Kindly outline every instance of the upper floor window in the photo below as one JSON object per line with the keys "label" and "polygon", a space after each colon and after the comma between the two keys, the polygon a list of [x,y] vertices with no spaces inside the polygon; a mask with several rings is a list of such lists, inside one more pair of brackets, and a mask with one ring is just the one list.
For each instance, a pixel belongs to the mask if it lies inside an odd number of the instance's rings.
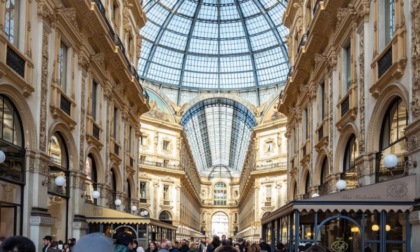
{"label": "upper floor window", "polygon": [[325,116],[325,103],[326,105],[325,98],[325,86],[324,82],[322,82],[319,87],[319,108],[320,122],[322,122]]}
{"label": "upper floor window", "polygon": [[221,182],[217,182],[214,186],[214,205],[227,205],[227,188],[225,183]]}
{"label": "upper floor window", "polygon": [[2,140],[19,147],[23,147],[23,133],[22,126],[18,112],[14,106],[8,98],[0,94],[0,121],[1,119],[0,130],[1,138]]}
{"label": "upper floor window", "polygon": [[266,145],[265,151],[266,149],[266,152],[272,152],[273,150],[273,141],[268,141],[264,144]]}
{"label": "upper floor window", "polygon": [[163,140],[163,149],[164,151],[168,151],[169,149],[169,147],[170,141],[166,140]]}
{"label": "upper floor window", "polygon": [[310,177],[309,172],[306,177],[305,184],[305,194],[308,194],[310,190]]}
{"label": "upper floor window", "polygon": [[408,123],[407,108],[401,98],[397,98],[393,102],[388,109],[386,113],[382,124],[381,137],[381,149],[384,149],[405,138],[404,130]]}
{"label": "upper floor window", "polygon": [[114,111],[113,126],[113,138],[116,139],[117,139],[118,135],[118,124],[119,126],[118,121],[119,113],[118,108],[114,107]]}
{"label": "upper floor window", "polygon": [[382,50],[387,46],[392,39],[395,31],[395,5],[394,0],[381,0],[383,1],[379,1],[379,16],[378,14],[379,20],[379,32],[380,36],[379,41],[379,49]]}
{"label": "upper floor window", "polygon": [[140,182],[140,198],[144,199],[147,198],[147,183],[145,182]]}
{"label": "upper floor window", "polygon": [[343,95],[347,94],[350,88],[352,80],[351,77],[351,45],[350,43],[342,49],[342,75],[343,83],[342,81],[343,89]]}
{"label": "upper floor window", "polygon": [[325,157],[322,163],[321,174],[320,179],[320,183],[321,185],[327,182],[327,178],[329,174],[327,173],[329,173],[328,166],[328,159],[326,158]]}
{"label": "upper floor window", "polygon": [[5,14],[4,19],[5,31],[7,39],[13,44],[17,45],[18,36],[19,18],[19,0],[6,0],[5,7]]}
{"label": "upper floor window", "polygon": [[68,51],[68,47],[62,42],[61,42],[59,50],[58,71],[58,82],[61,87],[62,90],[65,94],[67,91],[67,71]]}
{"label": "upper floor window", "polygon": [[170,197],[169,192],[169,185],[164,185],[163,190],[163,199],[166,201],[168,201]]}
{"label": "upper floor window", "polygon": [[132,141],[133,131],[133,129],[130,125],[129,130],[129,137],[128,141],[129,147],[128,145],[129,149],[130,154],[132,150],[132,143],[133,139]]}
{"label": "upper floor window", "polygon": [[140,139],[140,142],[141,146],[146,146],[147,141],[148,137],[146,135],[142,135]]}
{"label": "upper floor window", "polygon": [[309,132],[309,128],[308,111],[306,107],[303,111],[303,117],[304,123],[303,121],[304,126],[303,124],[304,134],[305,140],[308,139]]}
{"label": "upper floor window", "polygon": [[271,202],[272,196],[272,186],[270,185],[266,185],[266,202]]}
{"label": "upper floor window", "polygon": [[93,81],[92,86],[92,117],[95,122],[98,118],[98,84],[96,81]]}

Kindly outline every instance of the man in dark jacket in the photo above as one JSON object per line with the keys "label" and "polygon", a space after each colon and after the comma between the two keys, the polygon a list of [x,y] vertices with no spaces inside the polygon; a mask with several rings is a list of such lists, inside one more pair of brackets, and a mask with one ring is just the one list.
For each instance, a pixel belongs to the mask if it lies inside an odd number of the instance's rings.
{"label": "man in dark jacket", "polygon": [[259,245],[261,249],[261,252],[267,251],[265,252],[271,252],[271,246],[265,242],[265,240],[261,238],[259,241]]}
{"label": "man in dark jacket", "polygon": [[117,235],[114,247],[115,252],[131,252],[133,241],[134,239],[132,235],[128,233],[124,232],[122,232]]}

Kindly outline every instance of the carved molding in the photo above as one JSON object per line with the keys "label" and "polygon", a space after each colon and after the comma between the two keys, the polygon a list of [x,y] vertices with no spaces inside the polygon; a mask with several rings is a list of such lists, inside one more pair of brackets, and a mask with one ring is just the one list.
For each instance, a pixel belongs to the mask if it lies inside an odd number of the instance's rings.
{"label": "carved molding", "polygon": [[411,109],[414,116],[416,117],[420,116],[420,45],[420,4],[420,0],[412,0],[411,6],[412,30],[412,64],[413,68],[412,87],[412,96]]}
{"label": "carved molding", "polygon": [[67,18],[70,24],[72,25],[76,32],[80,32],[80,30],[77,21],[76,16],[76,12],[75,8],[63,8],[62,11],[63,15]]}

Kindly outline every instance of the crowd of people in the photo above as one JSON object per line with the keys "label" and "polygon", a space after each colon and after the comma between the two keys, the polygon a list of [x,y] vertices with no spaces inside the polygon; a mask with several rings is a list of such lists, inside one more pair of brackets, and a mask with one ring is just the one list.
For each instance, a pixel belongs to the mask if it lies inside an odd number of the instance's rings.
{"label": "crowd of people", "polygon": [[[198,241],[189,241],[185,239],[173,242],[171,240],[165,239],[159,242],[154,241],[149,243],[146,249],[140,246],[135,238],[130,233],[122,232],[117,234],[114,240],[107,237],[99,233],[95,233],[84,235],[77,243],[75,238],[70,239],[65,243],[62,241],[54,241],[50,235],[43,238],[43,245],[42,252],[94,252],[98,251],[103,252],[282,252],[288,251],[285,245],[281,243],[276,244],[274,251],[272,251],[271,246],[262,239],[257,242],[246,241],[241,238],[234,240],[223,235],[221,240],[219,236],[215,236],[210,240],[202,239]],[[0,252],[36,252],[36,248],[33,241],[26,237],[22,236],[13,236],[0,241]],[[313,252],[325,252],[329,251],[318,245],[307,245],[302,251],[300,247],[298,251]]]}

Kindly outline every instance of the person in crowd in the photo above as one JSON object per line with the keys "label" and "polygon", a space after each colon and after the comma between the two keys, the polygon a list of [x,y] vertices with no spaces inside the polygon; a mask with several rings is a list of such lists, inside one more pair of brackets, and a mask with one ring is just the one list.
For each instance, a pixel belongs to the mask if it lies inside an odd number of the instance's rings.
{"label": "person in crowd", "polygon": [[145,252],[157,252],[158,250],[156,244],[154,242],[150,242],[148,248],[147,247]]}
{"label": "person in crowd", "polygon": [[261,249],[262,252],[271,252],[271,246],[265,242],[265,240],[261,238],[259,241],[259,245]]}
{"label": "person in crowd", "polygon": [[157,252],[169,252],[169,251],[171,248],[171,242],[168,240],[166,240],[162,242],[159,249],[158,248]]}
{"label": "person in crowd", "polygon": [[189,246],[189,248],[188,252],[200,252],[199,250],[196,242],[191,242]]}
{"label": "person in crowd", "polygon": [[71,238],[70,241],[69,246],[70,244],[70,248],[72,248],[76,243],[76,238]]}
{"label": "person in crowd", "polygon": [[132,251],[135,252],[137,251],[138,244],[138,241],[135,239],[133,240]]}
{"label": "person in crowd", "polygon": [[52,237],[48,235],[43,238],[43,242],[44,248],[43,246],[42,252],[50,252],[54,251],[52,247],[51,246],[52,241]]}
{"label": "person in crowd", "polygon": [[226,236],[227,235],[222,235],[221,245],[226,245],[226,240],[227,242]]}
{"label": "person in crowd", "polygon": [[242,249],[239,243],[236,243],[232,246],[235,248],[240,252],[242,252]]}
{"label": "person in crowd", "polygon": [[205,239],[201,239],[198,247],[199,252],[206,252],[206,241]]}
{"label": "person in crowd", "polygon": [[68,244],[67,242],[63,244],[63,247],[62,252],[70,252],[71,251],[69,243]]}
{"label": "person in crowd", "polygon": [[142,246],[138,246],[136,250],[136,252],[145,252],[144,248]]}
{"label": "person in crowd", "polygon": [[105,236],[100,233],[92,233],[84,236],[72,247],[71,251],[74,252],[91,252],[95,251],[106,252],[114,252],[114,247],[112,239],[109,238]]}
{"label": "person in crowd", "polygon": [[260,246],[258,246],[260,245],[256,243],[252,243],[248,241],[247,243],[247,247],[246,248],[247,252],[260,252],[261,250]]}
{"label": "person in crowd", "polygon": [[172,242],[170,240],[166,240],[168,241],[166,242],[169,248],[169,252],[179,252],[180,245],[179,241],[175,241],[175,246],[172,246]]}
{"label": "person in crowd", "polygon": [[327,252],[327,250],[323,247],[317,244],[313,245],[305,250],[305,252]]}
{"label": "person in crowd", "polygon": [[58,241],[58,246],[57,247],[59,252],[62,252],[63,248],[63,241],[61,240]]}
{"label": "person in crowd", "polygon": [[0,247],[0,251],[5,252],[36,252],[35,244],[28,238],[23,236],[12,236],[3,240],[1,243]]}
{"label": "person in crowd", "polygon": [[240,252],[237,249],[230,245],[222,245],[218,247],[215,250],[215,252]]}
{"label": "person in crowd", "polygon": [[219,236],[215,235],[214,237],[213,235],[213,238],[211,242],[207,247],[207,248],[206,252],[214,252],[215,249],[221,245],[221,241]]}
{"label": "person in crowd", "polygon": [[179,252],[188,252],[190,248],[189,247],[186,240],[184,238],[181,242],[181,244],[179,248],[178,247]]}
{"label": "person in crowd", "polygon": [[115,252],[131,252],[132,250],[133,241],[134,239],[132,235],[126,232],[122,232],[117,235],[114,247]]}
{"label": "person in crowd", "polygon": [[1,236],[0,237],[0,246],[1,244],[6,238],[7,237]]}
{"label": "person in crowd", "polygon": [[277,252],[282,252],[286,251],[286,248],[284,244],[280,242],[279,241],[276,245],[275,250]]}

